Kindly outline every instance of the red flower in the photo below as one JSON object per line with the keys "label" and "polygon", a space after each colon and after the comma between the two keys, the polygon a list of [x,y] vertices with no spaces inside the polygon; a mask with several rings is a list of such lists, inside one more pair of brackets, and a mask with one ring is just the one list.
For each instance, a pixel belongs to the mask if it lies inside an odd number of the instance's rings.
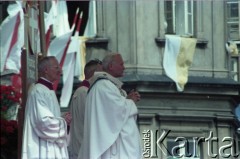
{"label": "red flower", "polygon": [[[17,110],[17,104],[20,104],[21,98],[21,96],[20,89],[15,89],[12,84],[8,86],[4,85],[0,85],[0,109],[1,113],[0,124],[1,137],[0,135],[1,149],[1,158],[17,158],[18,138],[18,124],[16,120],[8,120],[11,119],[16,116],[14,109],[16,108]],[[8,110],[12,109],[11,110],[11,111]]]}
{"label": "red flower", "polygon": [[0,97],[1,101],[0,109],[1,111],[1,118],[11,119],[12,116],[13,118],[13,114],[9,114],[9,113],[8,109],[12,107],[12,106],[16,106],[16,104],[22,104],[20,103],[21,101],[21,93],[14,90],[17,90],[12,86],[11,85],[9,86],[1,85]]}

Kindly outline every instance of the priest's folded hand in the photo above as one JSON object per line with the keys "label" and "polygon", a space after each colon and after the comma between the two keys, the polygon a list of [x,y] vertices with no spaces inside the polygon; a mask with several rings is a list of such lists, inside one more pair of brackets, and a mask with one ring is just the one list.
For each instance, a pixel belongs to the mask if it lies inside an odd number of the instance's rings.
{"label": "priest's folded hand", "polygon": [[135,102],[140,101],[141,97],[139,93],[137,91],[133,90],[131,90],[127,97],[129,99],[131,99]]}

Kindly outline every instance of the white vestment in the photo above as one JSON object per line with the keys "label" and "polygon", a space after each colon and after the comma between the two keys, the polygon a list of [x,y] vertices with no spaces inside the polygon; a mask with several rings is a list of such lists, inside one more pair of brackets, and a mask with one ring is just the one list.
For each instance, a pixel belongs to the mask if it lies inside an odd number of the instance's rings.
{"label": "white vestment", "polygon": [[100,72],[95,72],[102,75],[105,79],[98,80],[95,84],[91,87],[86,100],[85,114],[84,125],[84,135],[83,142],[81,146],[78,158],[83,159],[138,159],[142,158],[141,141],[139,131],[136,122],[137,112],[137,108],[135,104],[132,100],[126,98],[126,92],[121,89],[122,82],[117,79],[106,73]]}
{"label": "white vestment", "polygon": [[31,90],[29,93],[25,113],[25,117],[23,133],[22,155],[22,159],[68,159],[67,142],[66,144],[67,134],[67,125],[65,121],[61,116],[59,104],[54,91],[49,89],[42,84],[39,83],[32,86]]}
{"label": "white vestment", "polygon": [[72,159],[76,159],[78,155],[81,143],[82,143],[83,137],[84,120],[85,104],[88,88],[89,87],[84,86],[80,86],[75,92],[72,98],[72,100],[70,106],[70,112],[72,116],[72,119],[70,127],[70,142],[68,147],[69,151],[69,157]]}

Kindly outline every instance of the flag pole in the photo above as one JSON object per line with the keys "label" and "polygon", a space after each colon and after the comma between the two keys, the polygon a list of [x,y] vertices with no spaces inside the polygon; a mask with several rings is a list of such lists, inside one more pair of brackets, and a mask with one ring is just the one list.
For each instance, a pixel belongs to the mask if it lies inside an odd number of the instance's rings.
{"label": "flag pole", "polygon": [[80,31],[81,24],[82,20],[82,16],[83,12],[81,12],[79,16],[78,22],[75,34],[74,36],[78,36]]}
{"label": "flag pole", "polygon": [[[62,57],[60,61],[60,67],[62,68],[66,57],[67,51],[71,41],[71,36],[68,41],[64,50],[64,52]],[[77,16],[79,11],[79,9],[77,9],[75,15],[74,19],[71,29],[72,33],[73,32],[76,25]],[[79,19],[76,30],[76,32],[78,32],[80,28],[82,16],[82,14],[80,14]],[[59,76],[57,81],[55,82],[54,82],[53,86],[55,91],[56,91],[60,80],[60,76]],[[75,34],[76,36],[76,33]]]}
{"label": "flag pole", "polygon": [[39,20],[40,24],[39,22],[40,37],[40,43],[41,51],[43,55],[43,56],[47,56],[46,45],[46,39],[45,30],[44,15],[44,4],[45,2],[43,1],[39,1]]}
{"label": "flag pole", "polygon": [[76,25],[77,17],[79,10],[79,9],[78,7],[75,13],[74,19],[71,29],[74,29],[75,25]]}

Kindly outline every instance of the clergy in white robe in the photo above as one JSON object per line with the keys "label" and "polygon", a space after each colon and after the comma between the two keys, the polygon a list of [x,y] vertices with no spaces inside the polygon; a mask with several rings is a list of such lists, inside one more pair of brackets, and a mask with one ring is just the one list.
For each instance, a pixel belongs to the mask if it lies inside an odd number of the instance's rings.
{"label": "clergy in white robe", "polygon": [[69,158],[72,159],[77,159],[81,143],[82,143],[83,139],[84,124],[85,104],[87,93],[90,86],[90,84],[88,80],[92,77],[95,71],[100,71],[102,70],[101,61],[96,59],[97,60],[91,60],[85,65],[84,69],[85,81],[84,79],[78,89],[74,92],[70,105],[70,113],[72,116],[72,120],[70,126],[70,140],[68,148],[69,152]]}
{"label": "clergy in white robe", "polygon": [[25,116],[23,133],[22,154],[22,159],[68,159],[67,142],[66,144],[67,134],[67,125],[65,120],[61,117],[60,108],[55,92],[53,89],[52,82],[58,77],[55,77],[61,73],[57,60],[53,57],[45,57],[43,62],[39,62],[41,66],[39,68],[43,76],[39,79],[37,83],[32,86],[29,92],[25,112]]}
{"label": "clergy in white robe", "polygon": [[123,83],[116,78],[122,76],[124,68],[122,58],[119,53],[114,55],[109,55],[103,59],[103,68],[105,72],[96,72],[93,77],[91,83],[92,83],[88,93],[86,101],[84,127],[84,135],[83,142],[81,146],[78,158],[83,159],[138,159],[142,158],[141,141],[139,132],[136,121],[138,111],[135,103],[138,99],[138,96],[133,97],[136,99],[128,99],[125,91],[121,87]]}
{"label": "clergy in white robe", "polygon": [[[75,159],[77,158],[81,143],[82,143],[83,137],[84,116],[85,108],[85,104],[88,88],[90,86],[85,85],[81,85],[74,93],[72,97],[72,100],[70,106],[70,112],[72,116],[72,120],[70,126],[70,140],[68,148],[69,152],[69,156],[71,159]],[[84,83],[88,83],[86,80]]]}

